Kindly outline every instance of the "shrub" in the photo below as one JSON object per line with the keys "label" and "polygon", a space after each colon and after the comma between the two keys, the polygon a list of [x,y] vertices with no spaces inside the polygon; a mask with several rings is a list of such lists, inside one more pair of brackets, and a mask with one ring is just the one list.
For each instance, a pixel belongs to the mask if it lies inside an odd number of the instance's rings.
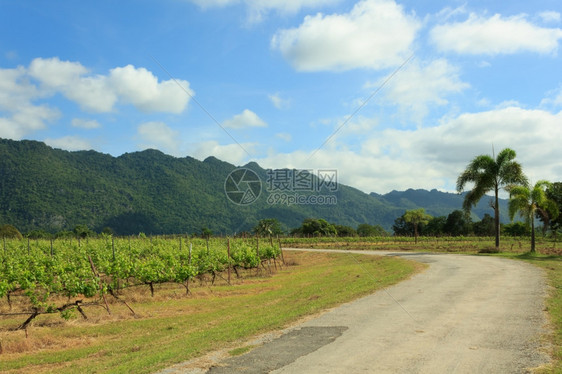
{"label": "shrub", "polygon": [[8,224],[3,224],[5,225],[0,226],[0,238],[9,238],[22,239],[22,235],[16,227],[12,225]]}

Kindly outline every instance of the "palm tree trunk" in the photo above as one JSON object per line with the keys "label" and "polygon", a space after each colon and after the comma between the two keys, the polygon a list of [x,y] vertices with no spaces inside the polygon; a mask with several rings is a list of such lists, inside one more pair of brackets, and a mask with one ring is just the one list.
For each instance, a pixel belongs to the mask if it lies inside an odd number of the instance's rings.
{"label": "palm tree trunk", "polygon": [[534,214],[532,214],[531,217],[531,252],[534,253],[536,252],[535,243],[535,235]]}
{"label": "palm tree trunk", "polygon": [[499,250],[500,242],[500,233],[499,204],[498,192],[498,188],[496,185],[495,190],[495,197],[494,212],[495,218],[494,216],[495,222],[495,244],[496,250],[500,251]]}

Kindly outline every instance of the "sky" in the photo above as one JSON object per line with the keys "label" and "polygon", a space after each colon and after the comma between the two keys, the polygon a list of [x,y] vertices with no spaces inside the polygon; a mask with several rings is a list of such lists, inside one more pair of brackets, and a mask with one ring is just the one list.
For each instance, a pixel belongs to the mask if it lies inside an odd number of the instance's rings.
{"label": "sky", "polygon": [[338,171],[338,181],[368,193],[419,188],[455,191],[456,179],[473,157],[482,154],[494,155],[506,147],[512,148],[530,180],[562,181],[562,4],[557,0],[464,1],[368,0],[226,0],[14,1],[0,0],[0,138],[38,140],[56,148],[73,151],[91,149],[116,156],[153,147],[176,157],[188,156],[203,160],[210,155],[239,166],[255,160],[264,168],[330,169]]}

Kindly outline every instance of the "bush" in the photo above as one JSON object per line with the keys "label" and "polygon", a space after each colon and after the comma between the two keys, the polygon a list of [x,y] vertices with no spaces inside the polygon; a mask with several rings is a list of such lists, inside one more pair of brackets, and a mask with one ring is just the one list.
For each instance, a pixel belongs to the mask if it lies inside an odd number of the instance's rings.
{"label": "bush", "polygon": [[5,224],[5,225],[0,226],[0,238],[9,238],[22,239],[22,235],[19,231],[15,226],[9,224]]}

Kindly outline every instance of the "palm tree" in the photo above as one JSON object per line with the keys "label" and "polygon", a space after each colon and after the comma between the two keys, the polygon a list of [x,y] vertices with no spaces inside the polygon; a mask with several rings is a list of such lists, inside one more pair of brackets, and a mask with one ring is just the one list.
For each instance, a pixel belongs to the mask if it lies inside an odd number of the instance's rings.
{"label": "palm tree", "polygon": [[512,149],[506,148],[499,153],[496,159],[488,155],[480,155],[476,157],[470,162],[465,170],[457,179],[457,190],[460,194],[464,189],[467,183],[471,182],[475,184],[466,195],[463,203],[463,207],[468,213],[486,193],[493,191],[496,199],[490,204],[494,210],[495,240],[496,250],[499,250],[500,224],[499,199],[498,195],[500,189],[513,185],[524,185],[527,181],[523,174],[521,165],[514,160],[516,156],[516,152]]}
{"label": "palm tree", "polygon": [[517,212],[531,225],[531,252],[535,252],[535,228],[534,221],[535,215],[548,216],[550,211],[550,218],[556,218],[558,214],[558,210],[556,202],[547,198],[546,189],[551,187],[551,183],[547,181],[543,180],[537,182],[532,189],[528,185],[520,186],[514,186],[509,188],[510,195],[509,208],[510,219],[512,220]]}

